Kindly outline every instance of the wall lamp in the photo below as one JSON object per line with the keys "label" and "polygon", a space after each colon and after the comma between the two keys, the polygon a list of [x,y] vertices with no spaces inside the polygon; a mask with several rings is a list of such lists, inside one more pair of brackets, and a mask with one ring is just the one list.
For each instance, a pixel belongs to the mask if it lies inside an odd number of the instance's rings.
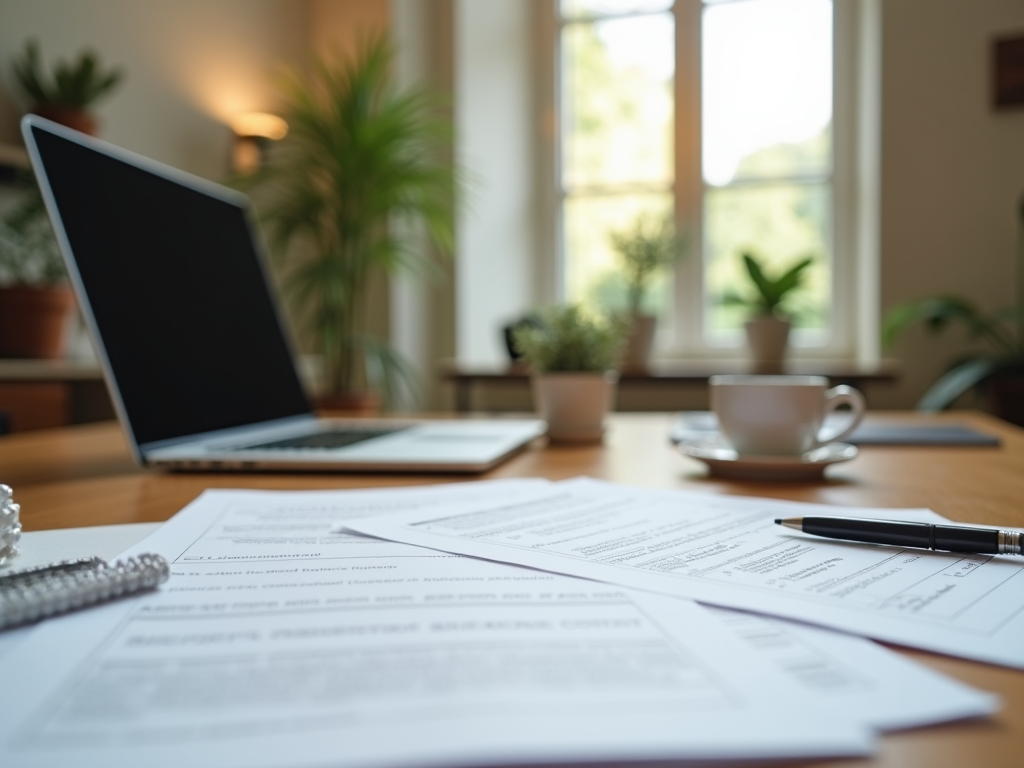
{"label": "wall lamp", "polygon": [[272,114],[260,112],[249,112],[236,115],[230,120],[230,126],[235,135],[235,141],[232,150],[232,170],[237,174],[247,174],[256,171],[263,165],[272,142],[284,138],[288,131],[288,124],[281,118]]}

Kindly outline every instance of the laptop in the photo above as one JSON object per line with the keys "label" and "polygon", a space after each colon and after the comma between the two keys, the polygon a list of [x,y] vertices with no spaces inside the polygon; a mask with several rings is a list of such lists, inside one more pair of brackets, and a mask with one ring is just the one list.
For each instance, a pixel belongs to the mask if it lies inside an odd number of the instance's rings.
{"label": "laptop", "polygon": [[106,377],[112,399],[137,461],[142,465],[184,470],[356,470],[484,472],[546,431],[540,420],[412,420],[318,419],[295,369],[294,356],[270,286],[246,196],[30,114],[22,119],[22,131],[72,283]]}

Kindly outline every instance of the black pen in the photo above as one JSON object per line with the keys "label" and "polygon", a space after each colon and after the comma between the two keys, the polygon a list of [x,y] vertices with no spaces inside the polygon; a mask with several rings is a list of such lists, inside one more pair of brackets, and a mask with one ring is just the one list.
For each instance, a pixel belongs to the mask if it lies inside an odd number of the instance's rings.
{"label": "black pen", "polygon": [[977,554],[1005,554],[1024,555],[1024,535],[1018,532],[920,523],[837,517],[805,517],[801,518],[774,519],[776,524],[818,536],[869,543]]}

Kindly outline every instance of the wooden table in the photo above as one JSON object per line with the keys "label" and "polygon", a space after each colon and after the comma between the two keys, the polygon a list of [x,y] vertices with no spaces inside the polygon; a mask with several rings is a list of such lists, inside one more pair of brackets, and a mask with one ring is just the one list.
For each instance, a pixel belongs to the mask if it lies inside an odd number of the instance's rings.
{"label": "wooden table", "polygon": [[[1024,526],[1024,431],[984,415],[957,413],[928,418],[909,414],[870,417],[880,419],[959,421],[1002,437],[1001,448],[909,447],[866,447],[855,461],[830,468],[824,483],[746,483],[708,479],[703,465],[677,454],[666,441],[671,418],[668,414],[613,414],[603,447],[545,447],[542,440],[486,476],[491,478],[534,476],[560,479],[583,475],[649,487],[680,488],[846,505],[928,507],[957,521]],[[26,530],[165,520],[207,487],[286,489],[349,488],[446,482],[461,478],[419,475],[255,475],[163,474],[137,469],[132,463],[119,429],[112,423],[9,436],[0,440],[0,481],[14,486]],[[1005,706],[991,720],[951,724],[883,737],[878,756],[872,761],[840,761],[821,765],[905,768],[1016,767],[1024,766],[1024,673],[901,648],[903,654],[965,682],[1001,695]]]}

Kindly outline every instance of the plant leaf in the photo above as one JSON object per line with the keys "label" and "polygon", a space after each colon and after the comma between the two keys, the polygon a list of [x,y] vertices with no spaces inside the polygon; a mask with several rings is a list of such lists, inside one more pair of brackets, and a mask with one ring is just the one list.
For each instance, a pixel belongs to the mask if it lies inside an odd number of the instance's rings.
{"label": "plant leaf", "polygon": [[813,257],[807,257],[792,267],[774,282],[774,289],[779,302],[785,297],[785,295],[799,286],[803,278],[804,270],[813,263]]}
{"label": "plant leaf", "polygon": [[772,311],[778,302],[773,285],[765,275],[762,268],[755,258],[750,253],[744,253],[742,257],[748,273],[760,297],[760,308],[767,312]]}
{"label": "plant leaf", "polygon": [[949,406],[960,396],[981,382],[997,369],[998,362],[990,358],[975,358],[960,364],[949,371],[938,380],[922,397],[917,405],[917,410],[931,412],[942,410]]}

